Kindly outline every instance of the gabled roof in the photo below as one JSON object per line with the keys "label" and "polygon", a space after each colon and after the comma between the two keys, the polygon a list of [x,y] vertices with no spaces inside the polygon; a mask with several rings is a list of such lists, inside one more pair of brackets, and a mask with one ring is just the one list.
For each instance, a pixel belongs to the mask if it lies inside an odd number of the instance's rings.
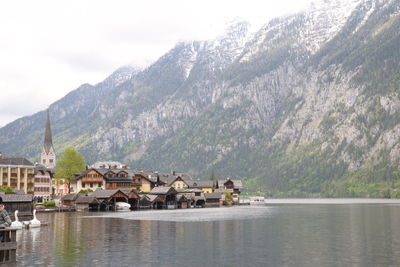
{"label": "gabled roof", "polygon": [[177,192],[174,188],[170,187],[160,186],[159,187],[155,187],[150,191],[149,195],[163,195],[176,194]]}
{"label": "gabled roof", "polygon": [[75,204],[92,204],[99,203],[99,202],[95,197],[91,196],[80,196],[76,199]]}
{"label": "gabled roof", "polygon": [[13,194],[24,195],[25,195],[25,194],[24,190],[14,189],[12,189]]}
{"label": "gabled roof", "polygon": [[0,193],[0,196],[3,202],[5,203],[22,202],[32,202],[33,198],[33,195],[27,194],[8,194]]}
{"label": "gabled roof", "polygon": [[27,166],[34,166],[30,161],[24,158],[8,158],[0,157],[0,165],[13,165],[18,166],[22,165]]}
{"label": "gabled roof", "polygon": [[201,193],[202,191],[201,189],[197,188],[187,188],[183,189],[177,189],[175,190],[179,193]]}
{"label": "gabled roof", "polygon": [[163,174],[159,174],[159,177],[160,181],[161,181],[167,184],[172,184],[173,182],[173,181],[178,177],[172,174],[166,173],[161,173]]}
{"label": "gabled roof", "polygon": [[212,188],[213,186],[213,181],[209,180],[185,180],[185,183],[191,188]]}
{"label": "gabled roof", "polygon": [[234,188],[238,188],[239,189],[243,188],[242,181],[237,179],[233,180],[232,180],[234,184]]}
{"label": "gabled roof", "polygon": [[77,193],[72,193],[74,194],[68,194],[62,197],[61,200],[62,201],[73,201],[77,199],[81,194]]}
{"label": "gabled roof", "polygon": [[176,199],[177,202],[182,202],[187,201],[191,199],[191,194],[185,193],[178,193]]}
{"label": "gabled roof", "polygon": [[135,196],[135,198],[139,198],[139,196],[135,190],[133,189],[118,189],[126,195],[131,198],[131,196]]}
{"label": "gabled roof", "polygon": [[206,200],[209,199],[221,199],[221,193],[205,193],[204,196]]}
{"label": "gabled roof", "polygon": [[148,195],[147,197],[151,203],[155,203],[153,202],[158,201],[164,202],[164,198],[163,200],[162,196],[158,195]]}
{"label": "gabled roof", "polygon": [[116,194],[118,192],[120,192],[128,197],[129,196],[120,189],[113,189],[103,190],[98,188],[93,192],[89,195],[98,199],[102,199],[109,198]]}
{"label": "gabled roof", "polygon": [[72,180],[72,181],[76,181],[78,180],[91,171],[95,171],[96,172],[102,176],[104,176],[104,173],[102,173],[101,169],[89,168],[84,170],[78,174],[75,174],[75,176]]}
{"label": "gabled roof", "polygon": [[40,173],[45,174],[45,172],[47,172],[51,175],[49,176],[53,176],[54,172],[54,170],[50,168],[48,168],[40,164],[36,164],[35,167],[35,173],[34,173],[35,175],[40,172]]}
{"label": "gabled roof", "polygon": [[241,180],[237,179],[232,179],[226,178],[228,179],[219,179],[218,182],[218,187],[222,187],[225,183],[230,182],[232,182],[234,187],[235,188],[239,189],[243,187],[242,182]]}

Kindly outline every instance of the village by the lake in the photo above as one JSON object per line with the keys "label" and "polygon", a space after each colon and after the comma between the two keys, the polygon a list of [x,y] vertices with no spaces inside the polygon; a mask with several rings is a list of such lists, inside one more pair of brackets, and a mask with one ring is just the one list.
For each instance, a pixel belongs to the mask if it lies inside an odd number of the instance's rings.
{"label": "village by the lake", "polygon": [[0,262],[15,262],[16,251],[15,231],[27,228],[47,226],[47,222],[41,223],[36,217],[36,212],[65,212],[98,211],[112,212],[119,211],[136,211],[154,209],[182,209],[216,207],[238,205],[240,204],[240,194],[243,187],[241,179],[231,179],[233,178],[215,179],[214,173],[210,179],[196,179],[189,174],[173,171],[165,173],[137,168],[133,168],[117,161],[101,161],[88,165],[68,179],[61,177],[56,177],[57,158],[52,139],[50,115],[48,110],[45,126],[43,147],[39,156],[40,160],[34,163],[23,157],[10,157],[0,154],[0,178],[1,184],[0,198],[10,216],[13,221],[12,225],[2,230],[4,246],[0,250]]}

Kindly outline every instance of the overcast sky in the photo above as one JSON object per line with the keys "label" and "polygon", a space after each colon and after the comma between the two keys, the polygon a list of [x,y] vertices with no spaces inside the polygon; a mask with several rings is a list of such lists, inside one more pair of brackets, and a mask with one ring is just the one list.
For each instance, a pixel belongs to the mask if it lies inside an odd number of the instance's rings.
{"label": "overcast sky", "polygon": [[0,1],[0,127],[22,116],[30,115],[43,109],[84,83],[97,84],[120,66],[127,65],[145,67],[172,48],[178,41],[211,39],[222,33],[230,21],[240,18],[251,22],[253,31],[274,17],[296,12],[305,7],[312,0],[247,0],[243,1],[225,0],[205,0],[197,1],[183,0],[109,1],[89,0],[47,1]]}

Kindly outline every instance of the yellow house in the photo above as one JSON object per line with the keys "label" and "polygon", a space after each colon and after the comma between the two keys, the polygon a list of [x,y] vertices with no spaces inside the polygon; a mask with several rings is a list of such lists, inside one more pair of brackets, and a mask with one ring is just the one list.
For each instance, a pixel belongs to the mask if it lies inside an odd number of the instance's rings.
{"label": "yellow house", "polygon": [[176,189],[181,189],[194,188],[201,189],[203,193],[212,193],[213,191],[214,185],[213,181],[205,180],[183,180],[183,179],[179,177],[170,185]]}
{"label": "yellow house", "polygon": [[139,191],[142,192],[150,192],[155,186],[159,184],[157,174],[155,173],[149,173],[142,171],[135,173],[132,179],[133,186]]}
{"label": "yellow house", "polygon": [[175,189],[186,189],[188,188],[188,184],[180,177],[178,177],[169,185]]}

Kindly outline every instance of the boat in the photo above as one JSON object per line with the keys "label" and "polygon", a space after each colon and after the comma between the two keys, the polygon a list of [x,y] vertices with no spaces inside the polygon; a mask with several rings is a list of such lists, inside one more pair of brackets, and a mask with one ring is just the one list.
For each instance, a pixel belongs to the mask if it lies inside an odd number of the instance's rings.
{"label": "boat", "polygon": [[15,216],[14,214],[15,219],[16,220],[12,222],[11,227],[15,229],[21,229],[23,228],[23,224],[20,220],[19,222],[18,215],[18,210],[15,210]]}
{"label": "boat", "polygon": [[250,205],[260,205],[265,204],[265,198],[261,196],[256,196],[254,197],[250,197]]}
{"label": "boat", "polygon": [[131,205],[125,202],[116,202],[115,204],[116,210],[123,211],[129,211],[131,207]]}

